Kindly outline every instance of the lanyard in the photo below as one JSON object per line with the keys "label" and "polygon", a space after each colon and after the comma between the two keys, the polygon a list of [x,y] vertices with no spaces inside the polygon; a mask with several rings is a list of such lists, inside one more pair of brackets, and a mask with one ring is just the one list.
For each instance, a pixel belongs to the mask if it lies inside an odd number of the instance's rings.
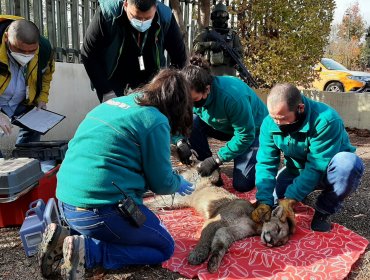
{"label": "lanyard", "polygon": [[146,31],[141,46],[140,45],[140,37],[141,33],[139,31],[137,41],[133,33],[132,34],[133,37],[136,42],[136,43],[140,50],[140,55],[138,56],[138,60],[140,71],[144,71],[145,69],[145,65],[143,55],[143,49],[145,45],[147,39],[148,31]]}
{"label": "lanyard", "polygon": [[138,36],[137,39],[133,33],[132,34],[132,35],[136,43],[140,50],[140,56],[142,56],[143,50],[144,47],[147,39],[148,31],[148,29],[145,33],[142,44],[141,45],[140,47],[140,38],[141,32],[138,32]]}

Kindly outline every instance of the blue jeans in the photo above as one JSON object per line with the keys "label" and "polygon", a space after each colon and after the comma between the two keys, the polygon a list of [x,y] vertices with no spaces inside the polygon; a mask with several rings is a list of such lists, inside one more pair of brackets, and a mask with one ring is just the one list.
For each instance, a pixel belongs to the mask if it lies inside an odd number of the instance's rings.
{"label": "blue jeans", "polygon": [[[319,184],[316,189],[323,190],[321,194],[318,196],[315,207],[319,211],[326,214],[332,214],[338,212],[341,208],[343,201],[352,191],[356,190],[360,183],[360,180],[363,174],[364,168],[362,161],[356,154],[348,152],[340,152],[333,157],[329,163],[326,172],[326,174]],[[287,168],[282,168],[277,175],[276,190],[277,199],[284,198],[286,189],[293,181],[297,175],[291,174]]]}
{"label": "blue jeans", "polygon": [[106,269],[118,269],[125,266],[132,265],[158,264],[170,258],[174,251],[174,241],[170,234],[154,213],[150,211],[145,205],[139,205],[139,207],[146,217],[146,222],[139,228],[133,226],[127,218],[122,216],[115,205],[108,205],[103,207],[90,209],[81,209],[59,201],[59,207],[62,217],[73,230],[85,237],[85,267],[90,269],[100,265]]}
{"label": "blue jeans", "polygon": [[[252,190],[255,186],[255,173],[256,157],[259,145],[259,134],[256,134],[255,139],[248,150],[242,154],[234,158],[233,181],[233,185],[234,189],[240,192],[246,192]],[[191,135],[189,139],[191,146],[198,154],[198,159],[202,161],[206,158],[212,156],[208,141],[208,136],[223,141],[228,141],[234,136],[232,135],[223,133],[214,129],[200,119],[200,117],[194,114],[193,117],[193,127]]]}

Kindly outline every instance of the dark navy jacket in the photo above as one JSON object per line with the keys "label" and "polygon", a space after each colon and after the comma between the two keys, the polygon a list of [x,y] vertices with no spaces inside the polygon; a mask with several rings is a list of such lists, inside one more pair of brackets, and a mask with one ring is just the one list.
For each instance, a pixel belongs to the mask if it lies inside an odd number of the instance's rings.
{"label": "dark navy jacket", "polygon": [[[139,35],[142,42],[146,33],[140,33],[132,27],[123,8],[123,0],[118,1],[100,1],[100,5],[89,26],[85,37],[81,53],[83,63],[100,100],[102,99],[103,94],[112,90],[118,95],[122,95],[126,87],[134,88],[146,83],[157,73],[159,69],[166,66],[166,61],[163,50],[167,50],[172,65],[177,68],[182,68],[187,60],[185,47],[180,30],[170,8],[157,1],[157,11],[151,26],[147,32],[145,44],[141,51],[137,43]],[[143,56],[145,67],[144,71],[140,71],[138,57]]]}

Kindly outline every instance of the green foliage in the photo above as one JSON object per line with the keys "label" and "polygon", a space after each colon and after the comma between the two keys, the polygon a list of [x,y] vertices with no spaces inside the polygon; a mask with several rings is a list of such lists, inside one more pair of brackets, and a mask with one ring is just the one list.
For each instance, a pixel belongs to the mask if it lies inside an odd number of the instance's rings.
{"label": "green foliage", "polygon": [[305,86],[311,82],[314,76],[313,66],[320,60],[324,52],[324,48],[327,44],[335,5],[333,0],[234,0],[235,12],[238,18],[238,29],[242,43],[246,50],[244,62],[251,72],[264,86],[271,87],[276,83],[287,82]]}

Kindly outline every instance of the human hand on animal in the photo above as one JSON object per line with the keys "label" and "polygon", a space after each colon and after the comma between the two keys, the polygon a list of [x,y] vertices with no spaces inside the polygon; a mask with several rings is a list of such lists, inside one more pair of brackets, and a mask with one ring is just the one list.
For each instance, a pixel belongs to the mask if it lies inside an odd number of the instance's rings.
{"label": "human hand on animal", "polygon": [[181,195],[182,196],[189,195],[196,189],[194,189],[192,184],[186,180],[180,175],[181,179],[180,186],[178,190],[177,189],[177,193]]}
{"label": "human hand on animal", "polygon": [[11,134],[12,126],[10,120],[8,116],[0,112],[0,127],[3,131],[5,135],[9,136]]}
{"label": "human hand on animal", "polygon": [[216,160],[213,156],[206,158],[206,159],[198,164],[197,169],[197,170],[202,177],[209,176],[211,175],[213,171],[214,171],[222,164],[221,160],[217,157]]}
{"label": "human hand on animal", "polygon": [[191,157],[192,157],[192,153],[190,145],[188,144],[186,140],[182,139],[181,139],[177,142],[176,147],[177,145],[177,151],[179,158],[180,162],[187,165],[191,165],[192,162]]}
{"label": "human hand on animal", "polygon": [[[284,210],[285,217],[282,219],[287,219],[291,225],[291,231],[294,232],[296,227],[295,214],[293,209],[294,205],[298,202],[296,200],[288,198],[284,198],[286,199],[280,199],[279,202],[279,206],[281,206]],[[283,220],[282,222],[284,222]]]}
{"label": "human hand on animal", "polygon": [[257,223],[261,223],[267,221],[269,221],[271,218],[271,206],[270,206],[266,204],[260,203],[258,201],[256,202],[257,206],[253,211],[251,215],[252,220]]}

